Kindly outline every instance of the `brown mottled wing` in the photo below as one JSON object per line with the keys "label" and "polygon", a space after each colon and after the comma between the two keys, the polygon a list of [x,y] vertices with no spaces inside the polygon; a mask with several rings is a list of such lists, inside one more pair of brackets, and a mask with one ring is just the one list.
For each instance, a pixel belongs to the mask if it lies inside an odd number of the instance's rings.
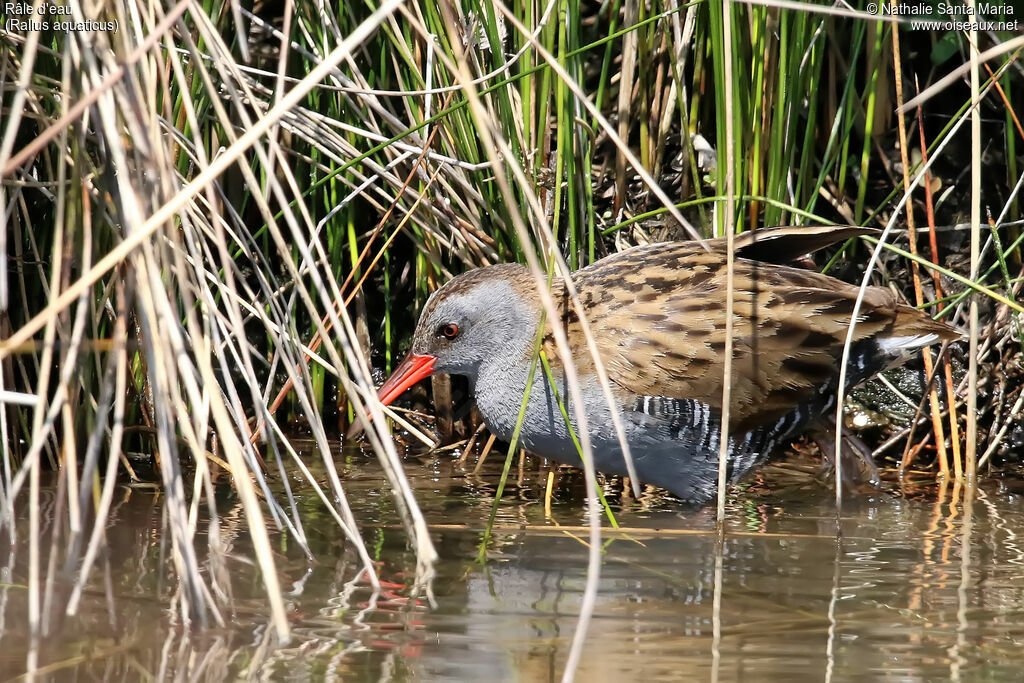
{"label": "brown mottled wing", "polygon": [[[721,250],[709,252],[692,243],[668,243],[639,247],[617,254],[573,275],[612,382],[633,394],[697,399],[719,409],[721,405],[725,340],[726,256]],[[858,288],[815,272],[739,259],[735,261],[733,397],[732,427],[745,429],[776,420],[813,396],[816,390],[836,375]],[[930,319],[900,304],[887,289],[868,288],[855,331],[855,341],[889,331],[898,317]]]}
{"label": "brown mottled wing", "polygon": [[[876,229],[857,226],[787,226],[762,229],[744,232],[735,236],[733,245],[735,254],[739,257],[770,263],[782,264],[791,262],[805,255],[861,235],[878,235],[881,231]],[[725,251],[727,244],[726,238],[716,238],[707,242],[711,250]]]}

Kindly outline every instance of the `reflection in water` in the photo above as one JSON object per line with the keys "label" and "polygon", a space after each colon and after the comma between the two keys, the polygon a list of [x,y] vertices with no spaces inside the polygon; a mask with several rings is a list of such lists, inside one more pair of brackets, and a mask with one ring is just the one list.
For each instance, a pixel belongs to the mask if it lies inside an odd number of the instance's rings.
{"label": "reflection in water", "polygon": [[[76,616],[52,621],[39,649],[40,680],[243,679],[288,680],[558,680],[567,655],[586,579],[586,505],[564,477],[548,521],[541,500],[546,471],[526,479],[503,500],[488,563],[475,562],[500,462],[487,463],[478,479],[451,470],[447,459],[409,460],[409,472],[441,556],[431,598],[410,590],[416,564],[376,461],[352,456],[344,480],[382,582],[378,594],[357,574],[361,565],[315,495],[299,495],[313,564],[285,532],[272,539],[294,635],[290,643],[276,643],[261,596],[262,582],[251,563],[243,516],[226,491],[221,522],[230,597],[227,627],[193,631],[178,624],[172,562],[163,543],[161,498],[152,491],[120,488],[107,532],[110,553],[101,559]],[[829,489],[791,476],[796,466],[768,471],[769,483],[732,496],[721,560],[721,631],[714,639],[715,536],[713,514],[660,499],[625,506],[616,513],[626,532],[607,531],[597,605],[578,680],[710,680],[716,644],[718,681],[895,679],[900,681],[1017,679],[1024,626],[1024,555],[1016,530],[1024,527],[1020,500],[991,487],[969,495],[953,486],[912,498],[876,491],[845,501],[839,542]],[[27,552],[20,546],[0,550],[0,681],[24,673],[27,653]],[[66,604],[69,582],[46,587],[52,605]],[[52,524],[53,487],[43,506],[45,524]]]}

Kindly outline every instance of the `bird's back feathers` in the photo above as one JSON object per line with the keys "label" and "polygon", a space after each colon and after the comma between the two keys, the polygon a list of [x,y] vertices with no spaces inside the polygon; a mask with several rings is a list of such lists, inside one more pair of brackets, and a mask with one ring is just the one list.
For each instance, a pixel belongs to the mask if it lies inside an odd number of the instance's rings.
{"label": "bird's back feathers", "polygon": [[[662,243],[631,248],[574,273],[573,280],[611,381],[617,389],[635,395],[698,400],[718,411],[721,407],[726,326],[727,261],[724,240],[710,240],[710,252],[695,242]],[[860,288],[812,271],[739,258],[734,261],[732,428],[747,430],[775,421],[820,394],[822,387],[835,384],[849,324]],[[866,288],[852,339],[857,353],[878,357],[855,358],[861,371],[850,376],[859,383],[894,360],[885,356],[959,335],[951,328],[902,303],[887,288]],[[797,256],[865,230],[853,228],[830,235],[814,233],[806,246],[795,233],[763,240],[775,255]],[[579,319],[561,285],[555,284],[574,357],[583,374],[593,368]],[[551,335],[545,340],[548,356],[558,358]],[[750,254],[759,244],[745,240],[739,247]]]}

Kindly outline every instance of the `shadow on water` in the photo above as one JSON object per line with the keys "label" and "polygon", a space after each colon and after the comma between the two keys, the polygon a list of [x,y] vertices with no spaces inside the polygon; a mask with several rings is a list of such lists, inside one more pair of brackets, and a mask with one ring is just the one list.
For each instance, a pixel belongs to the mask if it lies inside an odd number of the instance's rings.
{"label": "shadow on water", "polygon": [[[487,564],[475,563],[500,465],[496,457],[477,478],[451,464],[449,454],[408,459],[408,470],[441,557],[433,587],[434,606],[410,589],[416,563],[375,459],[346,451],[342,460],[345,487],[381,576],[382,590],[376,596],[358,576],[358,560],[314,495],[303,492],[298,499],[314,564],[285,533],[272,536],[294,636],[286,646],[275,643],[267,622],[259,573],[246,559],[250,550],[243,514],[227,487],[219,503],[231,608],[222,627],[194,631],[177,623],[171,549],[162,543],[161,497],[152,490],[120,488],[107,531],[109,553],[96,571],[77,615],[51,625],[40,647],[41,680],[254,679],[279,680],[558,680],[567,655],[586,577],[585,506],[575,485],[562,486],[548,520],[544,515],[542,475],[532,474],[505,495]],[[721,632],[717,680],[1019,680],[1021,646],[1024,641],[1024,545],[1016,534],[1024,527],[1021,500],[990,485],[966,505],[953,490],[907,495],[876,491],[849,498],[842,513],[843,541],[837,544],[830,490],[793,474],[806,463],[767,468],[761,484],[732,495],[723,558]],[[616,510],[625,533],[608,532],[598,602],[578,680],[708,680],[712,674],[712,611],[716,541],[713,512],[657,497]],[[23,674],[27,647],[27,550],[0,549],[0,681]],[[44,513],[53,508],[56,486],[46,489]],[[65,604],[67,591],[55,585],[52,604]],[[198,524],[198,546],[205,547],[206,524]]]}

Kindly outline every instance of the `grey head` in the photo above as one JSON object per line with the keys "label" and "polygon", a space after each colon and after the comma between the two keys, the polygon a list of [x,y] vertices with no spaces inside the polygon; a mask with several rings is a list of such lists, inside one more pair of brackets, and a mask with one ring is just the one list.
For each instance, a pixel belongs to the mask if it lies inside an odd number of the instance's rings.
{"label": "grey head", "polygon": [[474,384],[482,366],[489,363],[514,364],[525,358],[536,334],[540,310],[534,280],[526,268],[517,264],[503,264],[476,269],[456,277],[432,294],[423,310],[415,332],[411,353],[436,357],[433,371],[467,376]]}

